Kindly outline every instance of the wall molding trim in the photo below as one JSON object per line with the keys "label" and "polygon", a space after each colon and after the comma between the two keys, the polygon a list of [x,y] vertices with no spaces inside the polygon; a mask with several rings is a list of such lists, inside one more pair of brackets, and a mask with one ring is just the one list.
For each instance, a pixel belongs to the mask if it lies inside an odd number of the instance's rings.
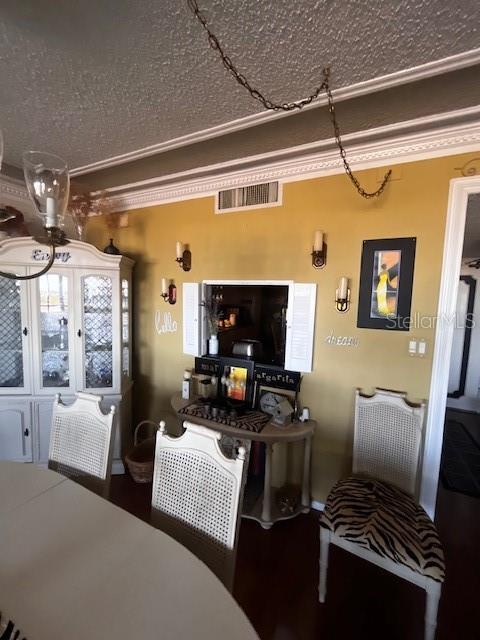
{"label": "wall molding trim", "polygon": [[[294,112],[280,112],[263,111],[222,124],[119,155],[71,169],[72,177],[123,164],[182,147],[229,134],[285,117],[292,117]],[[480,64],[480,48],[477,48],[434,61],[336,89],[331,92],[336,102],[347,100],[439,75]],[[326,96],[322,95],[313,103],[304,107],[303,111],[324,106],[327,102]]]}
{"label": "wall molding trim", "polygon": [[[110,188],[108,201],[112,212],[125,211],[190,199],[215,196],[218,190],[275,180],[285,183],[343,173],[343,167],[333,139],[329,139],[278,151],[234,160],[163,177]],[[427,117],[345,135],[343,139],[346,145],[349,161],[354,171],[476,151],[480,151],[480,106]],[[34,210],[23,181],[0,175],[0,203],[13,206],[28,214]],[[415,128],[419,129],[415,132],[403,133]]]}
{"label": "wall molding trim", "polygon": [[27,190],[24,184],[19,180],[5,176],[0,175],[0,199],[3,203],[4,200],[13,201],[18,201],[26,204],[29,202],[29,198]]}
{"label": "wall molding trim", "polygon": [[[219,190],[276,180],[284,183],[343,173],[343,165],[333,139],[322,141],[199,168],[188,171],[116,187],[110,188],[108,201],[112,211],[124,211],[195,198],[214,196]],[[355,171],[480,150],[480,106],[418,119],[345,135],[343,139],[346,145],[349,162]]]}

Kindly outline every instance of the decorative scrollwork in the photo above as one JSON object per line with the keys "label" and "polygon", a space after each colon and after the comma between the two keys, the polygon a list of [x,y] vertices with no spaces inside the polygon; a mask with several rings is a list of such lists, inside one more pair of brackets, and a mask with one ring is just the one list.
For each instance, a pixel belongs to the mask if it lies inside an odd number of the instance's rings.
{"label": "decorative scrollwork", "polygon": [[480,174],[480,157],[470,160],[460,167],[455,168],[456,171],[460,171],[463,177],[469,177]]}

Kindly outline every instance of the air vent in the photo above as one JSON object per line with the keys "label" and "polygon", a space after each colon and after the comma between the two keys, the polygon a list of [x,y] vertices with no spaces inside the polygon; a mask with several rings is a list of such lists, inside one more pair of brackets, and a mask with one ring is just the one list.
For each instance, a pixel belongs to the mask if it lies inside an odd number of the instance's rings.
{"label": "air vent", "polygon": [[277,206],[281,204],[281,189],[278,181],[276,181],[219,191],[216,200],[216,213],[222,213],[235,210],[254,209],[273,206]]}

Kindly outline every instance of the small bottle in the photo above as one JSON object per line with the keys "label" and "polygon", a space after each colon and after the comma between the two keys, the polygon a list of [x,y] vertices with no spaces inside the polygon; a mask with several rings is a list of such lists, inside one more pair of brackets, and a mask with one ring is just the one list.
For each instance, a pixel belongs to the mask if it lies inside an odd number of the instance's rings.
{"label": "small bottle", "polygon": [[192,391],[192,381],[191,377],[192,375],[190,370],[185,370],[183,379],[182,384],[182,399],[187,400],[191,399]]}

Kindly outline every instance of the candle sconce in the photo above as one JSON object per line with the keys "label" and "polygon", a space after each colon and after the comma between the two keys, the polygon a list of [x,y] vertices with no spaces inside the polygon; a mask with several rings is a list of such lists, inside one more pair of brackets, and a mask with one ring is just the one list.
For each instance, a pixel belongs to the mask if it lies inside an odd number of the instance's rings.
{"label": "candle sconce", "polygon": [[184,245],[180,242],[176,242],[176,261],[179,265],[184,271],[191,271],[191,252],[188,245]]}
{"label": "candle sconce", "polygon": [[345,313],[350,309],[351,290],[348,286],[348,279],[345,277],[340,278],[338,289],[337,287],[336,292],[335,300],[336,310],[341,313]]}
{"label": "candle sconce", "polygon": [[167,282],[165,278],[162,278],[162,288],[161,297],[167,302],[173,306],[176,302],[176,295],[177,289],[175,284],[173,280],[170,280],[170,284],[167,286],[166,282]]}
{"label": "candle sconce", "polygon": [[313,246],[311,255],[312,259],[312,266],[317,269],[325,267],[326,261],[327,245],[324,241],[324,234],[320,231],[316,231],[315,233]]}

